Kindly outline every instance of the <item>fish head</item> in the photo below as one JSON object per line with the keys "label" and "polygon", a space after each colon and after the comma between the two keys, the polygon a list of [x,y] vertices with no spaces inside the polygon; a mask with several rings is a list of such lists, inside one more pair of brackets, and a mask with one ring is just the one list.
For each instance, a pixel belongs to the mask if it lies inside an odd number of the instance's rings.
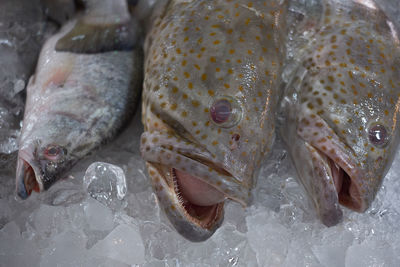
{"label": "fish head", "polygon": [[[37,98],[33,95],[28,98],[26,106],[24,119],[19,142],[19,147],[16,177],[16,181],[17,193],[22,199],[26,199],[33,191],[41,192],[47,190],[50,186],[64,175],[78,159],[87,153],[96,143],[94,139],[95,133],[91,131],[96,127],[90,127],[89,119],[85,118],[79,113],[82,109],[78,106],[84,106],[85,102],[75,98],[63,97],[64,101],[56,105],[52,102],[58,98],[47,97]],[[36,101],[38,102],[34,105],[29,101]],[[28,87],[28,94],[34,90],[29,91],[31,84]]]}
{"label": "fish head", "polygon": [[[40,192],[46,190],[55,182],[59,179],[64,172],[70,168],[74,159],[70,150],[71,146],[63,138],[54,131],[54,121],[50,120],[38,126],[32,125],[30,135],[26,135],[28,129],[23,129],[25,130],[21,136],[20,147],[18,154],[18,158],[16,174],[17,184],[16,182],[17,193],[22,199],[26,199],[30,195],[32,191]],[[34,135],[34,139],[29,137]]]}
{"label": "fish head", "polygon": [[[222,1],[213,2],[195,1],[190,3],[181,3],[167,10],[163,18],[153,22],[158,26],[148,35],[146,43],[146,58],[142,113],[142,119],[145,130],[141,138],[141,155],[147,163],[149,176],[160,203],[169,219],[177,230],[186,238],[193,241],[202,241],[211,236],[223,221],[223,207],[225,199],[231,199],[245,206],[250,202],[251,191],[263,156],[268,153],[274,138],[274,116],[278,95],[277,90],[283,58],[281,24],[282,7],[275,3],[275,10],[264,12],[265,16],[255,16],[257,8],[237,7],[238,16],[231,20],[218,22],[212,10],[236,9]],[[275,25],[269,34],[265,34],[264,26]],[[182,21],[178,27],[175,21]],[[241,42],[245,37],[249,40]]]}
{"label": "fish head", "polygon": [[359,212],[365,211],[373,201],[392,162],[397,149],[399,132],[397,122],[399,111],[399,90],[400,80],[398,76],[399,52],[398,42],[391,35],[384,37],[378,35],[364,38],[369,35],[358,27],[341,30],[323,39],[331,41],[319,46],[318,53],[315,53],[303,63],[305,74],[299,83],[299,105],[296,111],[296,132],[306,144],[311,154],[312,167],[309,178],[316,177],[322,184],[318,190],[314,189],[316,182],[308,188],[312,195],[322,217],[325,213],[325,225],[335,225],[342,213],[337,208],[339,204]]}

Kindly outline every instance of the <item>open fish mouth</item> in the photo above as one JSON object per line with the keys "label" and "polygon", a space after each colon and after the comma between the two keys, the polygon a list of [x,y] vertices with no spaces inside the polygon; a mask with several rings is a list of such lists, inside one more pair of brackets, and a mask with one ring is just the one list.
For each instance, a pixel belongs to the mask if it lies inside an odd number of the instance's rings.
{"label": "open fish mouth", "polygon": [[[171,168],[171,175],[174,186],[174,190],[179,200],[179,204],[183,207],[186,212],[187,218],[198,224],[200,226],[206,229],[212,229],[214,225],[222,219],[225,195],[218,191],[213,187],[203,182],[198,178],[182,172],[174,168]],[[199,196],[195,196],[189,191],[197,190],[201,187],[209,192],[204,192],[207,196],[202,197],[200,192]],[[199,187],[190,188],[190,184],[199,186]]]}
{"label": "open fish mouth", "polygon": [[[342,158],[333,156],[323,152],[320,149],[316,148],[321,157],[325,161],[324,163],[327,167],[327,169],[331,171],[329,172],[332,183],[333,182],[339,204],[352,210],[359,212],[363,212],[368,207],[362,197],[361,192],[362,190],[359,185],[359,180],[363,177],[359,177],[360,170],[356,171],[353,171],[351,175],[344,170],[349,168],[349,162],[343,162]],[[352,170],[357,169],[356,165],[352,165],[351,168]]]}
{"label": "open fish mouth", "polygon": [[141,139],[141,153],[147,164],[148,173],[159,202],[174,227],[186,238],[192,241],[202,241],[210,237],[220,225],[223,219],[224,199],[229,198],[246,205],[248,196],[247,190],[230,174],[228,170],[217,163],[209,152],[197,145],[164,133],[156,132],[149,133],[145,132]]}
{"label": "open fish mouth", "polygon": [[364,212],[368,207],[373,198],[370,192],[366,179],[368,179],[366,170],[361,167],[356,157],[356,153],[336,133],[321,117],[313,115],[308,117],[307,115],[300,118],[297,133],[302,140],[298,145],[299,153],[295,156],[299,158],[296,167],[300,174],[300,179],[313,200],[320,218],[325,225],[330,226],[336,225],[342,220],[343,214],[341,206],[346,207],[357,212]]}
{"label": "open fish mouth", "polygon": [[[194,203],[190,196],[184,191],[188,189],[182,182],[183,179],[187,179],[188,174],[184,174],[180,171],[172,167],[162,166],[157,164],[147,163],[147,165],[153,187],[157,195],[160,204],[163,208],[167,216],[175,228],[186,238],[192,241],[203,241],[212,235],[222,222],[224,214],[224,202],[225,196],[219,199],[219,201],[211,203]],[[208,187],[211,191],[215,190],[197,178],[192,176],[190,183],[196,180],[196,184],[201,186]],[[187,176],[182,179],[183,175]]]}
{"label": "open fish mouth", "polygon": [[39,169],[33,164],[28,161],[21,156],[21,151],[20,151],[17,164],[16,177],[16,191],[18,196],[22,199],[26,199],[31,195],[32,191],[39,192],[43,191],[43,185]]}

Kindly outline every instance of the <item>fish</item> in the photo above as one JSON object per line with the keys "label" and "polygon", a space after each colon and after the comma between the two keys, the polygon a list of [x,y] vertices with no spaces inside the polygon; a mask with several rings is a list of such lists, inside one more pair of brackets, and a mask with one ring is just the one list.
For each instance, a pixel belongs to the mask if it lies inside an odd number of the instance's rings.
{"label": "fish", "polygon": [[281,73],[285,52],[286,25],[285,21],[286,1],[177,1],[163,1],[155,7],[144,45],[145,65],[142,101],[142,121],[144,125],[140,148],[142,157],[146,163],[148,175],[159,204],[174,228],[185,238],[194,242],[204,241],[214,234],[223,221],[225,200],[230,199],[246,206],[251,202],[251,190],[255,183],[262,160],[269,152],[275,136],[275,118]]}
{"label": "fish", "polygon": [[373,201],[392,162],[399,143],[399,128],[397,122],[400,104],[400,84],[399,69],[400,51],[398,35],[392,23],[373,1],[349,0],[322,1],[320,12],[311,11],[321,16],[312,18],[305,16],[302,22],[296,23],[301,29],[293,28],[294,36],[289,43],[292,54],[284,71],[289,70],[285,78],[285,91],[279,107],[278,123],[281,135],[286,144],[297,171],[298,177],[314,205],[318,218],[328,227],[336,225],[343,220],[343,207],[360,213],[366,211]]}
{"label": "fish", "polygon": [[[73,165],[100,145],[114,137],[130,118],[140,97],[142,78],[143,54],[139,35],[129,38],[133,43],[129,44],[130,49],[122,49],[118,44],[114,50],[112,45],[121,33],[126,33],[121,28],[137,28],[139,33],[139,25],[129,15],[125,0],[108,2],[113,6],[99,4],[94,6],[95,10],[91,10],[81,17],[71,20],[56,34],[47,40],[41,51],[35,74],[31,77],[27,89],[27,99],[19,148],[16,175],[16,188],[18,196],[25,200],[34,191],[41,192],[46,190],[59,179],[63,178]],[[71,45],[65,37],[79,40],[79,50],[67,51]],[[86,33],[88,23],[92,30]],[[71,37],[71,32],[76,34],[75,38]],[[130,29],[130,34],[136,32]],[[105,29],[107,34],[101,34]]]}

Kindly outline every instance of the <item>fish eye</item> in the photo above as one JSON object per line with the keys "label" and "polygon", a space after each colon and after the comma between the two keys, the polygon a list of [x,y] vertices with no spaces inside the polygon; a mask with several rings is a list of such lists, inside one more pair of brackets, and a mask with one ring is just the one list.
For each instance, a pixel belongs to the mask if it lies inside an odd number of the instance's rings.
{"label": "fish eye", "polygon": [[241,119],[242,115],[242,110],[238,100],[231,97],[222,97],[217,99],[211,104],[210,111],[210,117],[212,122],[221,127],[225,128],[229,128],[234,126],[238,124]]}
{"label": "fish eye", "polygon": [[60,159],[65,153],[64,149],[60,146],[54,145],[49,145],[44,149],[43,153],[45,158],[52,161],[56,161]]}
{"label": "fish eye", "polygon": [[369,127],[368,132],[368,138],[370,142],[371,143],[375,146],[380,148],[386,146],[389,140],[389,134],[385,126],[381,124],[377,123],[378,124],[373,124]]}

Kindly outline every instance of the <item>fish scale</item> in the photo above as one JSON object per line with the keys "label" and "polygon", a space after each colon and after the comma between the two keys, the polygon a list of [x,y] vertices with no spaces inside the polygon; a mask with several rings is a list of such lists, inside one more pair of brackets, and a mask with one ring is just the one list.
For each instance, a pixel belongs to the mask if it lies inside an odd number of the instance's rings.
{"label": "fish scale", "polygon": [[296,38],[290,43],[293,54],[290,68],[295,69],[294,73],[286,77],[294,77],[288,84],[281,106],[282,122],[281,133],[287,144],[298,172],[300,180],[311,197],[324,224],[329,226],[337,224],[343,218],[339,203],[351,209],[361,212],[366,210],[372,202],[393,159],[398,143],[398,128],[397,123],[400,81],[398,68],[400,56],[399,41],[393,25],[379,8],[371,1],[347,1],[335,0],[322,2],[320,19],[315,24],[312,33],[299,29],[297,35],[308,35],[308,42],[301,41],[296,44]]}
{"label": "fish scale", "polygon": [[[156,189],[161,187],[153,180],[160,181],[159,177],[164,177],[163,190],[156,190],[160,203],[179,232],[189,239],[197,241],[207,238],[213,233],[222,219],[220,214],[213,224],[201,225],[195,217],[183,212],[181,200],[176,196],[181,194],[179,180],[183,178],[173,170],[177,168],[193,178],[198,179],[210,186],[210,194],[222,194],[245,205],[250,201],[250,191],[254,184],[262,158],[268,153],[274,138],[275,112],[278,96],[278,90],[285,51],[283,43],[286,36],[284,18],[286,7],[286,1],[164,1],[157,7],[145,44],[145,71],[142,112],[142,116],[145,132],[142,136],[141,153],[153,171],[149,175]],[[173,136],[195,145],[193,155],[187,155],[193,164],[182,165],[176,158],[183,156],[176,152],[169,154],[167,164],[162,147],[168,135]],[[191,168],[203,165],[209,174],[207,175],[192,171]],[[202,149],[207,152],[208,157],[195,157],[196,151]],[[186,188],[192,193],[196,195],[196,188]],[[154,136],[161,136],[156,142],[152,142]],[[172,186],[176,179],[179,185]],[[169,192],[166,197],[160,192]],[[219,169],[224,175],[214,171]]]}

